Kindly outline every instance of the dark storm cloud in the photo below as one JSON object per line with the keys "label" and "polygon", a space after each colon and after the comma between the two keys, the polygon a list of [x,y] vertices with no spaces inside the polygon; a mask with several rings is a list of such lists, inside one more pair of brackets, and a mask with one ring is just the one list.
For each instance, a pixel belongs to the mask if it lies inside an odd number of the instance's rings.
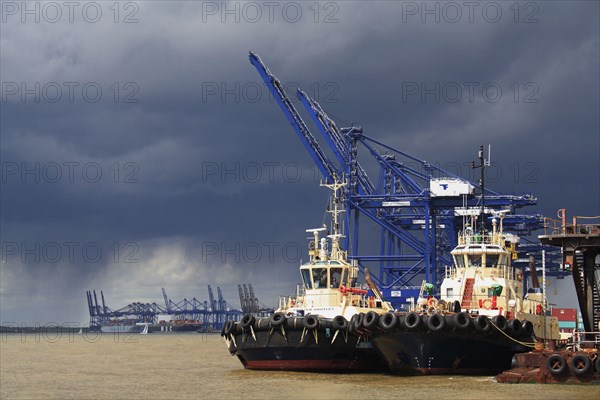
{"label": "dark storm cloud", "polygon": [[[2,243],[31,249],[40,244],[40,260],[20,249],[4,248],[1,274],[2,320],[29,321],[51,319],[85,321],[84,290],[103,287],[113,308],[138,299],[158,300],[163,285],[173,298],[205,298],[205,284],[221,284],[229,301],[236,305],[236,283],[252,282],[265,303],[273,304],[277,295],[292,290],[299,258],[280,251],[286,243],[305,249],[304,229],[322,224],[326,193],[318,187],[313,164],[247,58],[248,49],[256,50],[282,82],[294,82],[320,101],[327,111],[344,123],[361,122],[367,134],[431,162],[464,168],[481,144],[492,143],[492,156],[502,170],[493,188],[505,192],[533,191],[540,199],[538,209],[551,216],[561,206],[580,214],[599,214],[599,64],[598,3],[542,2],[520,3],[517,17],[509,3],[480,3],[471,20],[466,8],[457,22],[444,3],[427,3],[440,10],[439,21],[421,9],[422,2],[359,2],[322,3],[318,20],[305,3],[301,19],[276,12],[271,23],[267,9],[256,23],[252,14],[221,14],[222,2],[151,2],[139,4],[135,23],[123,24],[127,10],[121,10],[118,24],[104,2],[102,19],[93,24],[75,14],[75,22],[21,21],[21,14],[4,14],[1,27],[2,135]],[[95,262],[80,249],[90,242],[100,247],[104,256]],[[59,243],[63,255],[53,263],[51,253],[41,254],[47,243]],[[488,4],[495,4],[503,11],[498,21],[480,12]],[[34,91],[38,82],[40,102],[31,93],[21,102],[21,84]],[[486,85],[503,90],[499,99],[481,91]],[[64,242],[79,242],[72,261]],[[262,254],[257,261],[248,244],[258,243]],[[243,13],[245,3],[229,2],[226,6]],[[63,89],[60,100],[52,102],[55,85]],[[36,183],[36,172],[22,175],[23,169],[37,169],[41,175]],[[266,243],[278,243],[271,259]],[[123,262],[133,249],[136,263]],[[97,86],[102,90],[99,100],[93,97]],[[421,88],[435,91],[422,97]],[[56,164],[62,177],[55,180]]]}

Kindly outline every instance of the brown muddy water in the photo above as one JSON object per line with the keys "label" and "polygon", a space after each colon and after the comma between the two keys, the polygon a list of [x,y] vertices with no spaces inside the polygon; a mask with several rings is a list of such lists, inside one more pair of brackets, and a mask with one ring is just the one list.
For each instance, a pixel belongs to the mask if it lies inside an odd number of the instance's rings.
{"label": "brown muddy water", "polygon": [[429,399],[486,399],[512,399],[519,400],[548,399],[600,400],[600,386],[547,385],[535,384],[508,385],[494,382],[493,377],[437,376],[415,377],[404,377],[381,374],[330,374],[245,370],[236,358],[230,356],[220,336],[193,333],[177,334],[124,335],[104,334],[100,336],[69,334],[60,335],[4,334],[0,343],[0,399],[38,399],[45,398],[68,399],[308,399]]}

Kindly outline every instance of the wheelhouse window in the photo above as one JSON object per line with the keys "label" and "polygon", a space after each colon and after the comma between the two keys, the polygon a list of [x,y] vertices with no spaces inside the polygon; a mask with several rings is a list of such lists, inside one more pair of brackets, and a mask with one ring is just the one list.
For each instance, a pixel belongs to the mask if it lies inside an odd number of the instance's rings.
{"label": "wheelhouse window", "polygon": [[482,256],[480,255],[468,255],[469,265],[472,267],[480,267],[482,262]]}
{"label": "wheelhouse window", "polygon": [[496,267],[498,264],[499,255],[490,254],[486,254],[486,267]]}
{"label": "wheelhouse window", "polygon": [[312,289],[312,283],[309,269],[302,269],[301,272],[304,285],[306,289]]}
{"label": "wheelhouse window", "polygon": [[330,271],[330,287],[333,288],[337,288],[341,285],[342,281],[343,268],[331,268]]}
{"label": "wheelhouse window", "polygon": [[327,268],[312,268],[312,275],[315,289],[320,288],[327,288],[328,286]]}
{"label": "wheelhouse window", "polygon": [[461,253],[460,255],[454,256],[453,255],[454,259],[455,265],[460,268],[465,268],[464,257]]}

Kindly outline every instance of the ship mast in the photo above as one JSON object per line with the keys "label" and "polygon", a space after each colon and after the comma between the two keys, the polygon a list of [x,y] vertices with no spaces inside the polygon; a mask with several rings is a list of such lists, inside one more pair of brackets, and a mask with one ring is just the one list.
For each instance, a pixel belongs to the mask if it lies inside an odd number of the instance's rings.
{"label": "ship mast", "polygon": [[340,205],[342,201],[340,194],[340,189],[344,188],[347,184],[347,182],[335,181],[332,183],[321,183],[320,186],[324,186],[332,190],[332,208],[328,210],[332,217],[332,224],[331,228],[332,234],[328,235],[332,242],[331,259],[339,260],[342,255],[342,251],[339,244],[339,239],[345,237],[342,233],[344,228],[340,226],[340,214],[344,213],[346,210],[342,207]]}
{"label": "ship mast", "polygon": [[481,144],[478,154],[478,164],[474,161],[472,161],[472,169],[480,168],[481,175],[480,176],[479,184],[481,188],[481,215],[480,230],[483,234],[485,231],[485,167],[490,166],[489,153],[490,152],[488,149],[488,160],[485,159],[484,152],[484,148]]}

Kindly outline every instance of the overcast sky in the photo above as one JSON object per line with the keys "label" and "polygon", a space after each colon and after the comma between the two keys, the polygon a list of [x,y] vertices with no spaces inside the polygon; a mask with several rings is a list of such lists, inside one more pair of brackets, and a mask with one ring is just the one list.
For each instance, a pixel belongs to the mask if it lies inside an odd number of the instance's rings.
{"label": "overcast sky", "polygon": [[[1,220],[0,309],[2,322],[87,322],[85,290],[103,288],[109,306],[115,309],[133,301],[160,301],[162,286],[173,300],[195,297],[207,300],[206,284],[221,287],[229,303],[238,307],[237,283],[252,283],[263,304],[274,306],[278,295],[292,292],[298,276],[297,265],[306,255],[305,229],[322,225],[327,193],[318,186],[312,161],[247,58],[249,49],[257,52],[282,82],[298,84],[321,104],[339,124],[360,123],[366,134],[409,153],[466,175],[480,144],[491,144],[495,175],[491,176],[490,188],[505,193],[533,192],[539,204],[526,211],[555,217],[557,208],[566,208],[568,215],[600,215],[599,38],[600,11],[598,2],[420,2],[216,2],[182,1],[120,2],[29,3],[2,1],[0,33],[1,115]],[[565,284],[555,295],[566,293],[571,287]]]}

